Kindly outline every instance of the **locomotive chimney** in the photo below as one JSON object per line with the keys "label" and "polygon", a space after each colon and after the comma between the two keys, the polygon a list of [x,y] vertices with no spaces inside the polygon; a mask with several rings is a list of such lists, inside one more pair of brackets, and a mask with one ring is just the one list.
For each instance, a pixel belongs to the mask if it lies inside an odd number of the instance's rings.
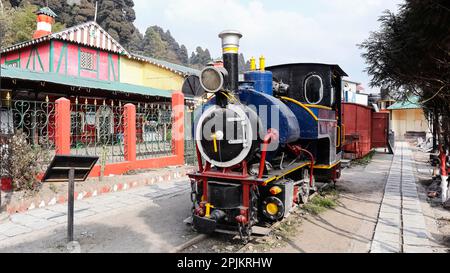
{"label": "locomotive chimney", "polygon": [[243,35],[238,31],[231,30],[227,30],[220,33],[219,36],[222,40],[223,58],[224,63],[224,67],[228,72],[227,82],[225,84],[225,88],[231,91],[235,91],[238,89],[239,77],[238,55],[239,49],[239,42]]}

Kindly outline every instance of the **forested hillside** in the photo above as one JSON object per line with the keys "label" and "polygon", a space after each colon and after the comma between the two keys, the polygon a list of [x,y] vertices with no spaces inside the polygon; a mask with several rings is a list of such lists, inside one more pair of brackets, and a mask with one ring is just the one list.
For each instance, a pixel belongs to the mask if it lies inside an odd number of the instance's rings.
{"label": "forested hillside", "polygon": [[[86,22],[94,20],[95,12],[95,3],[98,2],[97,22],[114,38],[130,51],[139,54],[200,69],[213,59],[208,49],[197,46],[194,52],[189,53],[185,45],[179,44],[169,31],[157,25],[149,26],[143,35],[133,24],[136,18],[133,0],[69,0],[65,1],[55,0],[0,0],[0,34],[1,46],[4,47],[30,39],[36,27],[34,10],[47,4],[58,16],[54,31]],[[241,54],[240,59],[241,69],[245,69],[247,63]]]}

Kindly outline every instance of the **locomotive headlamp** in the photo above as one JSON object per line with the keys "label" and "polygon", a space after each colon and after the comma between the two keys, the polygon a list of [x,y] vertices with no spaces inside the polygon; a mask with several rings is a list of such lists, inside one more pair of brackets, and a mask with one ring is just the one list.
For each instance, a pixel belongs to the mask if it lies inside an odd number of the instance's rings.
{"label": "locomotive headlamp", "polygon": [[278,213],[279,209],[278,210],[278,205],[274,203],[269,203],[266,205],[266,209],[267,213],[273,216],[274,216]]}
{"label": "locomotive headlamp", "polygon": [[224,68],[220,67],[216,67],[211,66],[204,68],[201,73],[200,79],[200,83],[202,87],[206,92],[211,93],[215,93],[220,91],[224,89],[224,85],[226,80],[228,76],[228,73]]}
{"label": "locomotive headlamp", "polygon": [[268,197],[263,201],[262,212],[266,217],[274,221],[278,220],[283,218],[285,208],[283,202],[279,199],[275,197]]}

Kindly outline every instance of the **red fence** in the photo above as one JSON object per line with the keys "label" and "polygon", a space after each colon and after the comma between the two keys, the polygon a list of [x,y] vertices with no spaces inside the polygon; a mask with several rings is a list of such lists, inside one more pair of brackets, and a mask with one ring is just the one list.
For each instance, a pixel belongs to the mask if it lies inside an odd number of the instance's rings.
{"label": "red fence", "polygon": [[[114,175],[121,175],[131,170],[153,168],[159,168],[176,165],[184,165],[184,97],[182,93],[174,93],[172,96],[172,113],[173,117],[172,132],[172,144],[173,150],[172,154],[167,156],[140,160],[137,159],[136,152],[136,140],[137,136],[136,119],[136,107],[133,103],[124,105],[123,122],[124,127],[123,138],[125,162],[105,164],[103,172],[103,176]],[[55,140],[56,153],[60,155],[71,154],[71,104],[69,100],[65,98],[61,98],[56,101]],[[97,164],[90,175],[96,177],[101,176],[101,166]]]}

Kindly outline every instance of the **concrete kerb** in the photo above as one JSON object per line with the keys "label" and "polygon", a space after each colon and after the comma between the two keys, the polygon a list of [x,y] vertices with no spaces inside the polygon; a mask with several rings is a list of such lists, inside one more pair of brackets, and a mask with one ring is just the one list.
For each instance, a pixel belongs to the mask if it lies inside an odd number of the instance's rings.
{"label": "concrete kerb", "polygon": [[[132,189],[149,185],[164,183],[174,183],[186,180],[186,174],[193,170],[193,167],[181,167],[181,168],[160,172],[143,173],[141,174],[126,176],[116,176],[112,178],[118,181],[105,185],[106,184],[95,185],[95,182],[87,189],[75,192],[75,200],[80,201],[110,193],[126,191]],[[19,213],[31,211],[37,208],[45,208],[54,206],[58,204],[63,204],[67,203],[67,193],[61,194],[55,194],[48,196],[41,196],[18,200],[12,202],[6,205],[6,215],[10,216]],[[162,186],[158,190],[162,191],[165,189],[171,188],[173,185]]]}

